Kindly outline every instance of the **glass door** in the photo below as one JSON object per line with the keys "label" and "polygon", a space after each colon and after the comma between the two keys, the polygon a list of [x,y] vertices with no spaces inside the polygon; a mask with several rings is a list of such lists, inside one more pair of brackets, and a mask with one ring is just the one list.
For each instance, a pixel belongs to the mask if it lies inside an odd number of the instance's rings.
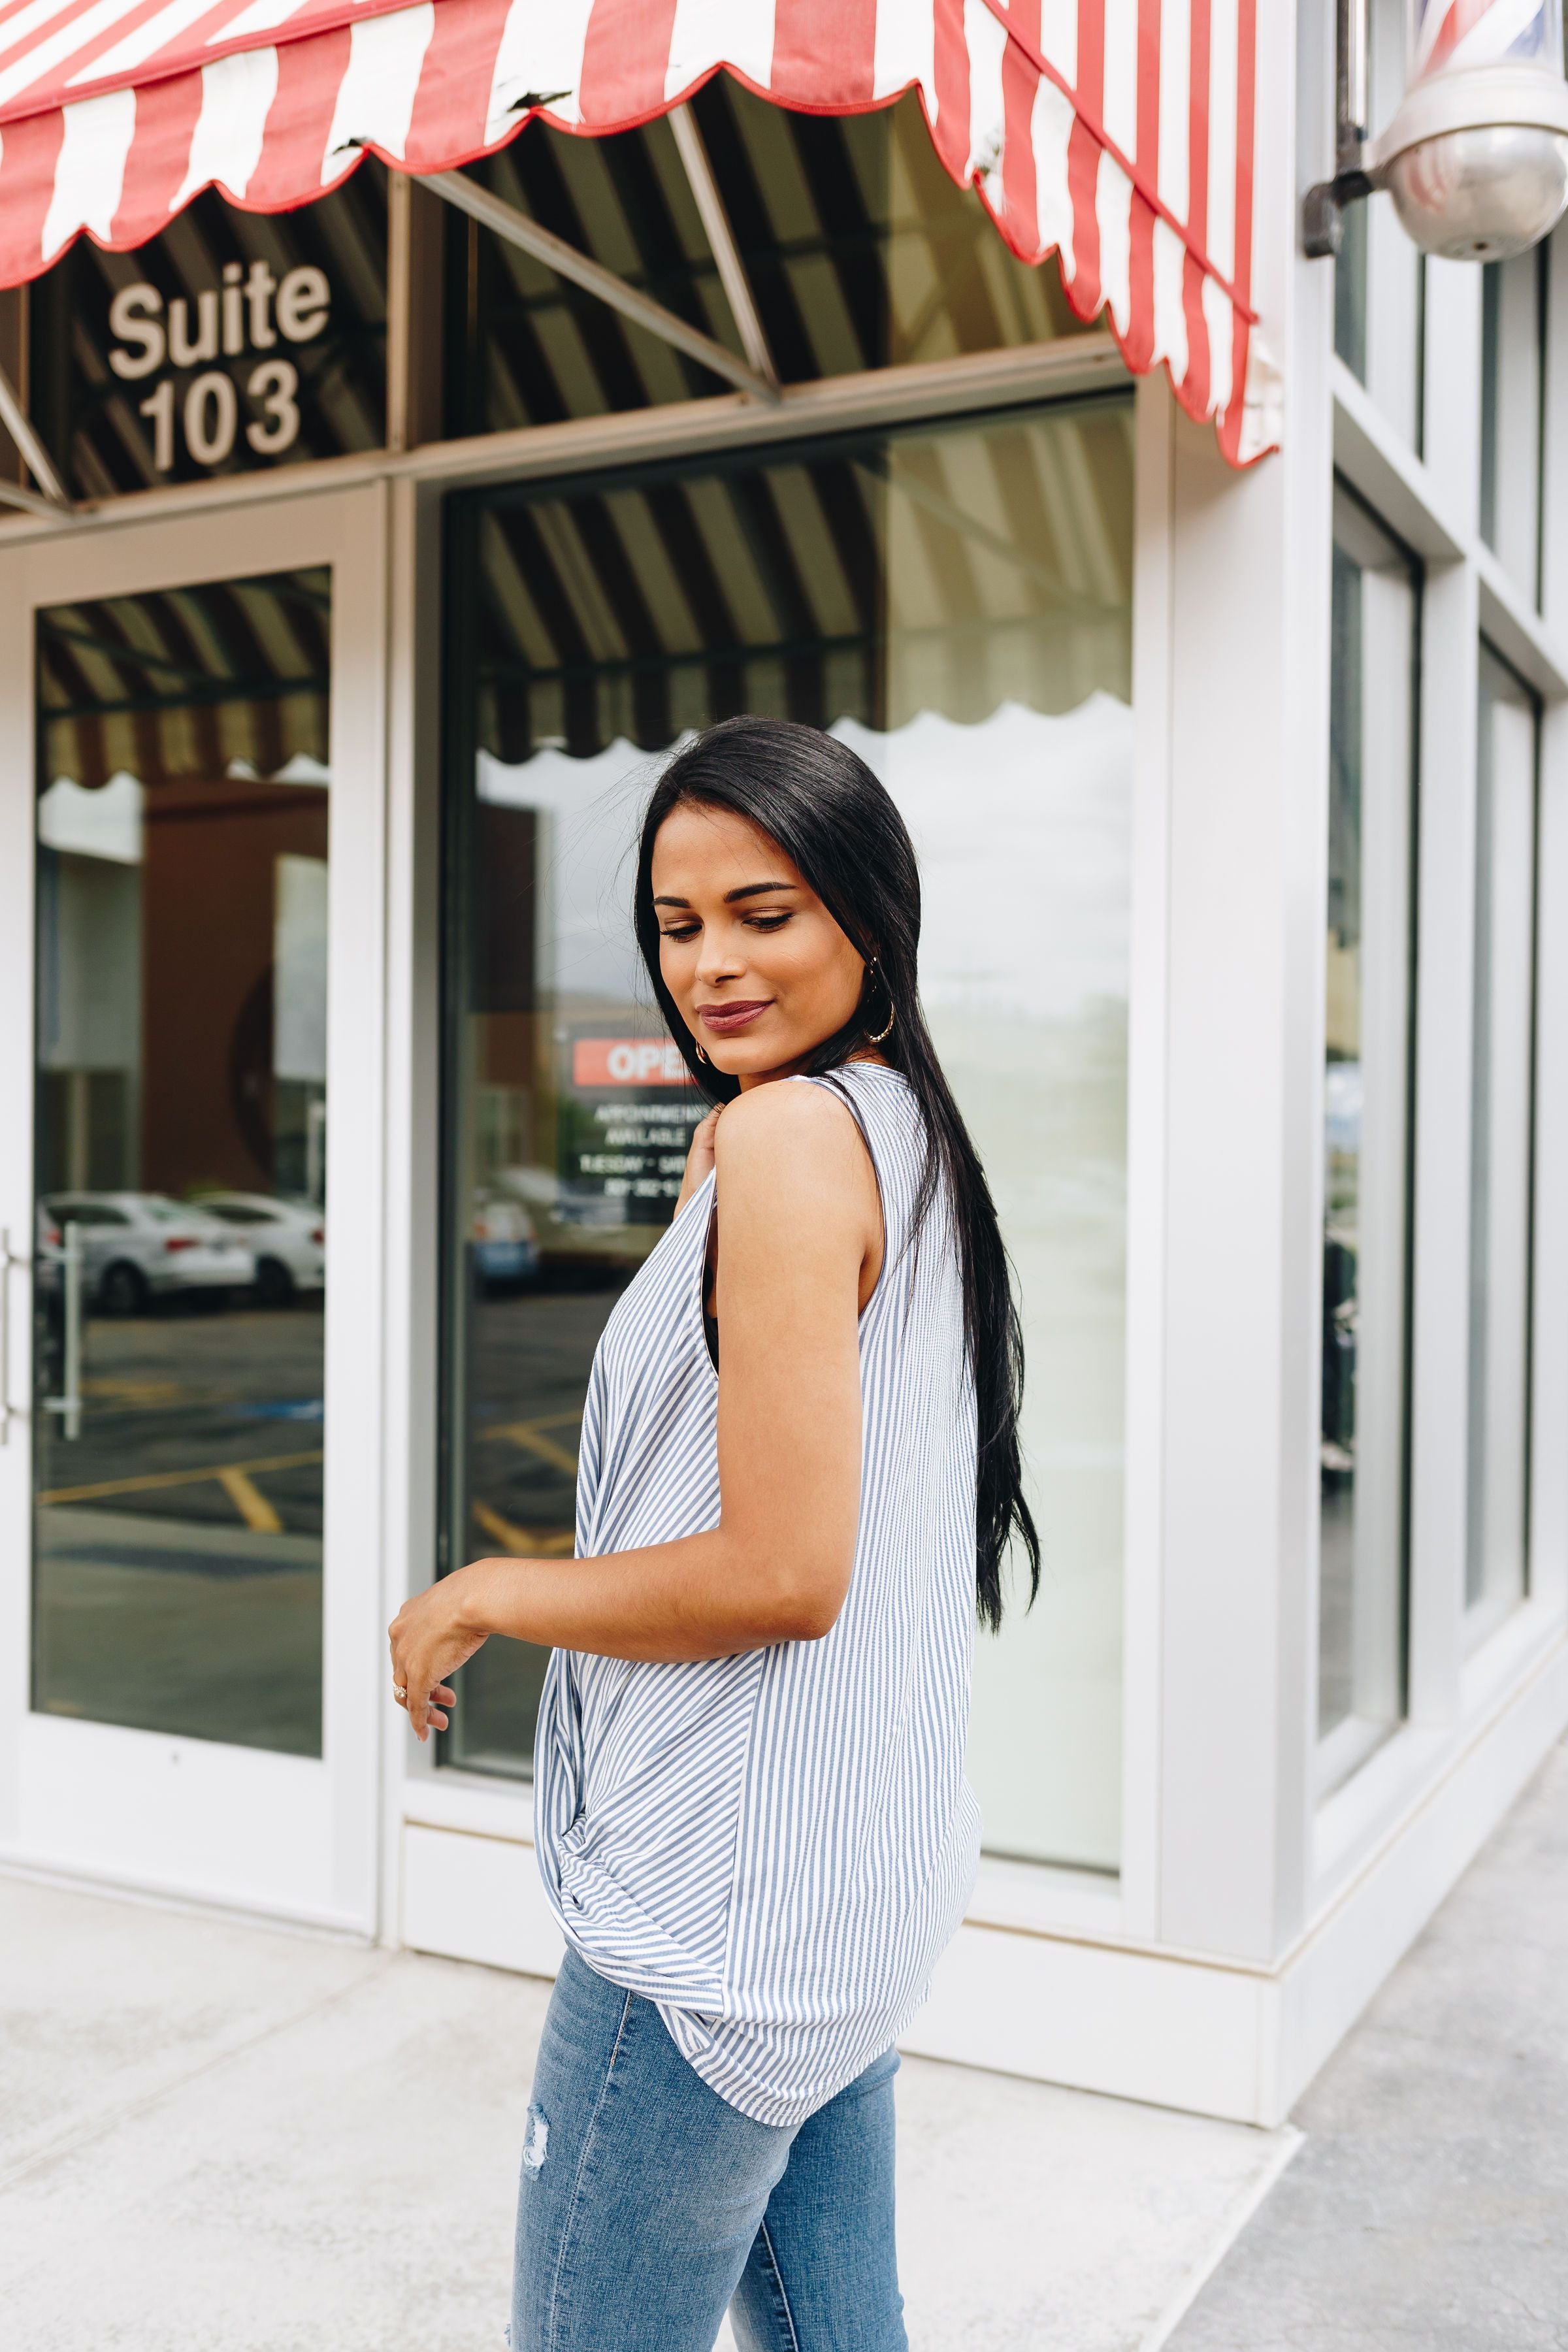
{"label": "glass door", "polygon": [[[374,1824],[372,1724],[353,1728],[381,1616],[372,1569],[354,1635],[328,1654],[329,1583],[353,1584],[353,1560],[333,1556],[326,1515],[330,1330],[370,1275],[363,1241],[328,1244],[329,1190],[374,1236],[377,1169],[353,1167],[366,1135],[352,1119],[346,1166],[330,1118],[343,902],[331,879],[359,808],[373,804],[374,726],[351,736],[334,692],[334,653],[373,616],[357,569],[343,612],[331,501],[304,520],[268,509],[245,535],[295,556],[236,575],[219,566],[210,524],[162,531],[147,578],[52,547],[28,561],[28,761],[8,760],[3,782],[9,865],[31,878],[30,953],[7,1002],[31,1005],[32,1117],[25,1216],[13,1221],[12,1320],[28,1300],[26,1727],[48,1798],[14,1825],[42,1859],[371,1925]],[[114,1799],[129,1774],[148,1808],[141,1821]],[[345,1842],[344,1787],[370,1794]]]}
{"label": "glass door", "polygon": [[44,1712],[308,1756],[321,1754],[322,1335],[327,1278],[325,1183],[331,572],[320,568],[47,607],[37,614],[36,1000],[33,1708]]}

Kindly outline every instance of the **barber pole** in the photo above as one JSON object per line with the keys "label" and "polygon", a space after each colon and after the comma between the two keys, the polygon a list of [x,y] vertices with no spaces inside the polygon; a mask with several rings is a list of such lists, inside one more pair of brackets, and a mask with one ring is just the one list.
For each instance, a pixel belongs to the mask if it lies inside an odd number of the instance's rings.
{"label": "barber pole", "polygon": [[1357,173],[1361,187],[1386,187],[1405,233],[1425,250],[1444,258],[1497,262],[1520,255],[1547,236],[1568,206],[1568,84],[1564,83],[1562,0],[1413,0],[1408,80],[1405,98],[1386,130],[1361,152]]}
{"label": "barber pole", "polygon": [[1498,64],[1542,66],[1562,71],[1563,60],[1561,0],[1415,0],[1412,29],[1411,83],[1437,73]]}

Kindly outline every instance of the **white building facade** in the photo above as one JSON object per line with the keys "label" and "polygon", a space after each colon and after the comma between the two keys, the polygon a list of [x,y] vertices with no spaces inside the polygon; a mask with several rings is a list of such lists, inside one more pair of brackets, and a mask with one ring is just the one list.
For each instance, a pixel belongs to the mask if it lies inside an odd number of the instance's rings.
{"label": "white building facade", "polygon": [[[0,355],[20,406],[0,529],[0,1224],[6,1229],[0,1864],[548,1975],[560,1951],[532,1868],[530,1754],[542,1660],[518,1648],[473,1662],[450,1735],[421,1750],[388,1699],[384,1627],[405,1594],[467,1557],[570,1550],[575,1425],[597,1330],[666,1219],[695,1111],[634,971],[626,904],[638,795],[684,730],[748,708],[834,727],[885,777],[922,854],[927,1010],[991,1176],[1019,1278],[1030,1370],[1024,1436],[1047,1561],[1038,1601],[977,1643],[972,1764],[988,1843],[973,1906],[908,2046],[982,2065],[1267,2125],[1282,2117],[1568,1723],[1568,232],[1500,266],[1423,260],[1380,195],[1352,211],[1338,261],[1303,256],[1300,199],[1334,167],[1334,7],[1214,5],[1215,35],[1256,40],[1250,293],[1279,446],[1251,461],[1066,298],[1057,261],[1022,262],[936,157],[914,93],[859,114],[791,114],[735,78],[708,83],[682,111],[591,139],[538,121],[470,171],[477,207],[368,158],[302,211],[197,194],[154,238],[115,251],[115,206],[0,303]],[[1373,121],[1403,87],[1403,8],[1373,9]],[[519,220],[589,257],[580,283],[511,232]]]}

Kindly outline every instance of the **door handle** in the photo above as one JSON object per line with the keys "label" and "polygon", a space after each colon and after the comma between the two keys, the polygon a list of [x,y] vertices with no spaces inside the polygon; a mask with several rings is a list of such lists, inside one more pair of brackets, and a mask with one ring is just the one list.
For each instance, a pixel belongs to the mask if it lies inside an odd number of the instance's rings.
{"label": "door handle", "polygon": [[13,1269],[29,1265],[29,1259],[11,1250],[9,1228],[0,1228],[0,1448],[9,1444],[12,1419],[26,1419],[26,1408],[13,1406],[10,1397],[10,1362],[11,1342],[9,1306],[10,1297],[10,1278]]}
{"label": "door handle", "polygon": [[72,1220],[65,1224],[59,1259],[63,1275],[64,1363],[61,1395],[44,1400],[44,1411],[61,1415],[61,1435],[67,1442],[79,1439],[81,1414],[81,1381],[83,1254],[79,1223]]}

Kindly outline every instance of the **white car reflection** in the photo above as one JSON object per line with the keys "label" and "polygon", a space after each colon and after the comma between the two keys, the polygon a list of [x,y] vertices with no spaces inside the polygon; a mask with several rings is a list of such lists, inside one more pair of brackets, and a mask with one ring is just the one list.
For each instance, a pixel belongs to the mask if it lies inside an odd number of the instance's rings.
{"label": "white car reflection", "polygon": [[520,1201],[496,1192],[481,1192],[477,1197],[469,1227],[475,1270],[479,1281],[487,1286],[527,1281],[538,1272],[539,1251],[532,1221]]}
{"label": "white car reflection", "polygon": [[73,1223],[80,1230],[85,1294],[100,1313],[126,1316],[143,1312],[153,1297],[197,1290],[219,1296],[249,1286],[255,1275],[254,1253],[216,1219],[158,1193],[116,1192],[49,1195],[44,1206],[61,1231]]}
{"label": "white car reflection", "polygon": [[199,1209],[240,1233],[255,1255],[255,1287],[259,1303],[268,1306],[286,1306],[297,1292],[322,1290],[325,1280],[324,1211],[317,1204],[305,1199],[234,1192],[201,1195]]}

